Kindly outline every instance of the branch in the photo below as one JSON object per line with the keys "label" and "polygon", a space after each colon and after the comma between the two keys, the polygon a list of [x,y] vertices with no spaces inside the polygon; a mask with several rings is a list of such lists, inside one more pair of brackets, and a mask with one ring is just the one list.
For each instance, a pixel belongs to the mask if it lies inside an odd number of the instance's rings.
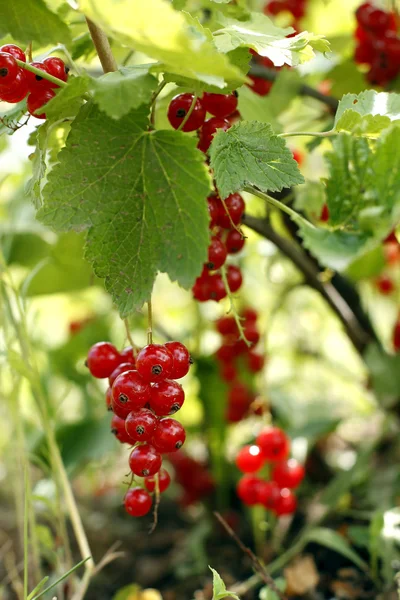
{"label": "branch", "polygon": [[243,552],[249,556],[255,569],[259,575],[260,579],[266,584],[266,586],[272,590],[280,600],[287,600],[287,597],[279,589],[270,575],[254,553],[253,553],[251,549],[244,545],[244,544],[218,511],[214,511],[215,516]]}
{"label": "branch", "polygon": [[299,270],[303,273],[306,283],[311,287],[320,293],[342,322],[349,337],[358,352],[362,354],[370,340],[369,336],[361,326],[351,308],[331,282],[323,282],[320,277],[320,270],[307,255],[303,252],[302,248],[278,234],[272,227],[267,219],[260,219],[246,214],[243,219],[243,223],[247,226],[272,242],[284,255],[288,257]]}
{"label": "branch", "polygon": [[[332,112],[336,112],[338,105],[338,100],[334,97],[323,94],[316,89],[303,83],[299,89],[299,95],[311,97],[325,104],[330,108]],[[278,71],[257,64],[251,63],[250,74],[268,81],[275,81],[278,75]]]}
{"label": "branch", "polygon": [[112,72],[117,70],[118,66],[113,55],[108,39],[104,32],[92,21],[86,17],[86,20],[90,34],[100,60],[104,73]]}

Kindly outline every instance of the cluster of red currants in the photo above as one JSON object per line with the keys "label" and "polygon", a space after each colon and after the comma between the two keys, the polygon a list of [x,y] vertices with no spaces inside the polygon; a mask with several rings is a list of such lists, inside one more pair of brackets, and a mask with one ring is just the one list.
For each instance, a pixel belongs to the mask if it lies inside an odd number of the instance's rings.
{"label": "cluster of red currants", "polygon": [[[28,96],[27,101],[27,105],[29,113],[39,119],[46,119],[45,112],[37,112],[40,108],[55,96],[54,90],[58,85],[18,65],[17,60],[26,63],[26,56],[23,50],[18,46],[11,44],[0,46],[0,100],[11,103],[16,103],[21,101]],[[63,81],[67,81],[69,69],[59,57],[50,56],[42,62],[33,62],[29,64],[38,69]]]}
{"label": "cluster of red currants", "polygon": [[[237,493],[242,502],[248,506],[261,505],[278,516],[288,515],[294,513],[297,507],[297,499],[292,490],[298,487],[304,478],[305,468],[293,458],[288,459],[290,448],[289,440],[283,431],[276,427],[267,427],[260,432],[256,439],[256,444],[244,446],[238,453],[236,459],[236,465],[243,474],[237,485]],[[254,474],[261,470],[266,464],[270,465],[270,478],[266,479]]]}
{"label": "cluster of red currants", "polygon": [[264,8],[264,13],[267,15],[277,15],[283,12],[287,12],[292,14],[293,19],[293,25],[295,29],[298,29],[298,21],[303,18],[304,18],[306,10],[307,0],[269,0],[266,4]]}
{"label": "cluster of red currants", "polygon": [[359,64],[365,64],[369,66],[367,78],[371,84],[385,86],[400,74],[400,39],[397,34],[397,27],[396,16],[394,12],[389,12],[375,6],[370,2],[364,2],[356,11],[357,27],[355,33],[356,44],[355,61]]}
{"label": "cluster of red currants", "polygon": [[220,366],[221,378],[229,384],[226,418],[229,423],[240,422],[248,412],[254,400],[254,393],[240,379],[240,370],[245,369],[253,373],[261,371],[264,365],[264,357],[253,350],[260,338],[256,323],[258,315],[254,309],[246,308],[241,314],[244,335],[251,344],[250,348],[244,340],[240,339],[238,327],[234,317],[226,316],[217,320],[216,329],[223,337],[222,344],[215,354]]}
{"label": "cluster of red currants", "polygon": [[174,469],[174,479],[183,489],[183,494],[179,500],[180,506],[187,507],[196,503],[213,492],[215,486],[213,478],[206,466],[202,463],[182,452],[171,454],[167,457]]}
{"label": "cluster of red currants", "polygon": [[191,362],[189,352],[182,343],[174,341],[163,345],[151,344],[146,346],[135,356],[132,347],[125,348],[121,353],[109,342],[99,342],[90,349],[86,363],[92,375],[97,378],[109,378],[109,387],[106,393],[106,405],[114,413],[111,423],[112,431],[120,442],[134,445],[129,458],[129,464],[133,476],[143,477],[146,490],[140,487],[130,488],[125,497],[125,509],[131,516],[142,516],[148,513],[152,504],[152,499],[148,492],[153,492],[158,483],[160,493],[167,489],[170,482],[170,475],[162,467],[162,454],[177,452],[185,442],[186,434],[182,424],[169,416],[178,411],[183,404],[185,396],[182,386],[175,381],[188,373]]}

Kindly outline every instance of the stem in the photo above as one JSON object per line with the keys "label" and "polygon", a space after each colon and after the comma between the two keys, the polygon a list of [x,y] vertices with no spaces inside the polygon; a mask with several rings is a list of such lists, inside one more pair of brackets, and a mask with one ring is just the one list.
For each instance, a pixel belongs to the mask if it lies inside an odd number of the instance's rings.
{"label": "stem", "polygon": [[290,216],[295,222],[300,223],[308,227],[315,229],[314,225],[291,208],[285,204],[274,198],[262,192],[251,186],[246,186],[244,189],[245,192],[255,195],[266,201],[270,204],[284,212]]}
{"label": "stem", "polygon": [[113,55],[109,41],[105,33],[94,22],[87,18],[86,20],[90,34],[104,72],[105,73],[116,71],[118,70],[118,66]]}
{"label": "stem", "polygon": [[126,331],[126,335],[129,342],[131,344],[133,355],[136,359],[137,353],[137,348],[134,342],[130,332],[129,325],[127,317],[125,320],[124,318],[124,323]]}
{"label": "stem", "polygon": [[195,107],[198,98],[198,94],[194,94],[192,102],[190,107],[187,113],[182,121],[179,126],[177,130],[177,131],[181,131],[187,122],[191,115]]}
{"label": "stem", "polygon": [[152,303],[151,298],[149,298],[148,303],[148,323],[147,338],[147,342],[148,344],[152,344],[153,338],[152,336],[153,332],[153,324],[152,307]]}
{"label": "stem", "polygon": [[155,120],[155,114],[156,102],[157,98],[166,85],[168,83],[164,80],[159,83],[159,84],[155,91],[153,92],[150,103],[151,109],[150,121],[152,126],[154,126]]}
{"label": "stem", "polygon": [[24,476],[24,541],[24,576],[23,580],[24,592],[24,600],[26,600],[28,596],[28,589],[29,567],[28,561],[29,551],[29,519],[28,515],[29,507],[29,495],[28,490],[29,486],[28,477],[28,467],[25,463]]}
{"label": "stem", "polygon": [[47,80],[55,84],[60,87],[66,87],[67,83],[53,76],[42,70],[35,67],[30,64],[25,62],[18,59],[15,59],[18,65],[18,66],[39,76],[42,78]]}
{"label": "stem", "polygon": [[251,348],[251,342],[249,342],[245,336],[244,330],[242,325],[241,320],[237,312],[235,307],[233,295],[230,290],[227,278],[226,271],[226,267],[222,266],[220,269],[221,274],[224,284],[227,295],[230,301],[230,309],[232,312],[236,323],[238,328],[239,334],[240,339],[243,339],[247,346]]}
{"label": "stem", "polygon": [[332,137],[338,134],[338,132],[333,130],[328,130],[330,131],[322,132],[289,132],[285,133],[277,134],[278,137],[287,138],[287,137],[306,136],[316,137],[321,138],[325,138]]}
{"label": "stem", "polygon": [[225,211],[229,219],[231,226],[232,229],[235,229],[244,239],[244,236],[239,226],[234,223],[232,219],[231,215],[228,209],[224,198],[220,198]]}

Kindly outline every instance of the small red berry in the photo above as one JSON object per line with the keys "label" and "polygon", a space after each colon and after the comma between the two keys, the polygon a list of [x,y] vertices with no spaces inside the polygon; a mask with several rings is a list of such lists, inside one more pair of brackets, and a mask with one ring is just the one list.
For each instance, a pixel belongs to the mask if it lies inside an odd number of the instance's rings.
{"label": "small red berry", "polygon": [[231,382],[235,380],[237,376],[237,371],[235,367],[232,363],[223,363],[220,368],[220,373],[221,377],[224,381]]}
{"label": "small red berry", "polygon": [[99,342],[92,346],[89,351],[86,363],[89,370],[92,375],[97,378],[108,378],[121,361],[121,357],[117,349],[110,342]]}
{"label": "small red berry", "polygon": [[236,355],[235,346],[231,344],[224,344],[220,346],[220,347],[216,352],[216,356],[217,360],[223,363],[229,363],[234,359]]}
{"label": "small red berry", "polygon": [[261,469],[265,462],[265,458],[260,448],[256,445],[247,445],[240,449],[237,455],[236,460],[236,464],[239,470],[245,473],[252,473],[256,472]]}
{"label": "small red berry", "polygon": [[202,97],[201,102],[206,111],[216,117],[223,118],[227,117],[231,115],[236,111],[238,103],[238,95],[234,92],[230,94],[225,95],[221,94],[209,93],[205,92]]}
{"label": "small red berry", "polygon": [[[30,71],[26,70],[26,77],[28,82],[29,90],[36,94],[40,91],[47,90],[53,88],[58,87],[40,75],[38,75]],[[30,65],[48,74],[48,69],[43,62],[31,62]]]}
{"label": "small red berry", "polygon": [[224,283],[220,274],[216,273],[211,276],[209,280],[209,298],[218,302],[227,296],[227,291],[226,291]]}
{"label": "small red berry", "polygon": [[274,510],[278,501],[280,497],[280,488],[275,481],[264,481],[260,483],[258,491],[258,503],[262,505],[269,510]]}
{"label": "small red berry", "polygon": [[219,203],[216,197],[214,196],[209,196],[207,199],[208,205],[208,209],[210,217],[210,228],[212,228],[216,225],[219,218]]}
{"label": "small red berry", "polygon": [[118,376],[123,373],[134,369],[134,367],[131,363],[127,362],[122,362],[124,363],[121,363],[116,367],[112,373],[109,378],[109,383],[110,387],[111,387]]}
{"label": "small red berry", "polygon": [[232,229],[233,230],[229,231],[227,237],[225,241],[226,249],[229,254],[235,254],[241,251],[245,243],[245,237],[241,233],[236,230]]}
{"label": "small red berry", "polygon": [[241,272],[239,268],[230,264],[227,269],[227,280],[230,291],[234,293],[241,287],[243,280]]}
{"label": "small red berry", "polygon": [[150,441],[152,437],[157,424],[157,418],[151,410],[143,408],[136,412],[134,411],[130,412],[125,421],[125,428],[129,436],[135,441],[139,441],[143,442]]}
{"label": "small red berry", "polygon": [[210,295],[211,291],[210,282],[207,278],[199,277],[196,281],[192,289],[193,295],[196,300],[200,302],[204,302],[210,299]]}
{"label": "small red berry", "polygon": [[135,366],[136,362],[132,347],[128,346],[122,350],[120,354],[122,359],[123,359],[123,362],[131,363],[131,365]]}
{"label": "small red berry", "polygon": [[182,406],[184,402],[185,396],[183,388],[178,382],[171,380],[166,380],[164,381],[153,384],[150,391],[150,401],[149,401],[151,409],[159,416],[164,416],[176,413]]}
{"label": "small red berry", "polygon": [[219,333],[225,336],[234,335],[238,335],[238,330],[236,322],[234,318],[230,316],[222,317],[216,321],[216,328]]}
{"label": "small red berry", "polygon": [[11,103],[15,103],[19,102],[25,98],[29,92],[28,85],[24,70],[20,69],[15,79],[10,87],[0,87],[0,100],[2,100]]}
{"label": "small red berry", "polygon": [[[163,468],[159,471],[158,476],[159,488],[159,492],[162,493],[169,487],[171,481],[170,474]],[[157,475],[155,476],[149,476],[144,479],[144,484],[146,488],[149,492],[154,492],[156,487],[156,479]]]}
{"label": "small red berry", "polygon": [[141,445],[136,446],[132,451],[129,458],[129,465],[131,470],[135,475],[145,477],[156,474],[160,470],[162,462],[162,458],[158,451],[151,445],[146,443]]}
{"label": "small red berry", "polygon": [[383,276],[378,277],[376,281],[376,285],[382,295],[390,295],[395,290],[395,286],[392,279],[385,275],[381,275]]}
{"label": "small red berry", "polygon": [[397,321],[394,327],[393,333],[392,336],[393,347],[396,353],[400,351],[400,321]]}
{"label": "small red berry", "polygon": [[147,491],[139,487],[135,487],[128,490],[125,497],[124,502],[126,512],[130,515],[136,517],[140,517],[146,515],[150,510],[152,505],[152,501],[151,497]]}
{"label": "small red berry", "polygon": [[244,335],[247,340],[254,346],[258,343],[260,339],[260,335],[256,325],[255,322],[250,322],[245,325],[244,330]]}
{"label": "small red berry", "polygon": [[169,350],[173,357],[173,366],[172,371],[170,375],[172,379],[179,379],[183,377],[188,373],[192,360],[190,356],[189,352],[185,346],[181,343],[177,341],[173,341],[165,343],[165,347]]}
{"label": "small red berry", "polygon": [[16,45],[12,44],[6,44],[0,47],[0,52],[5,53],[11,54],[13,57],[24,62],[26,62],[26,56],[24,52],[21,48]]}
{"label": "small red berry", "polygon": [[251,308],[246,308],[242,311],[241,315],[245,320],[246,321],[257,321],[258,317],[258,313],[255,309]]}
{"label": "small red berry", "polygon": [[55,94],[51,89],[46,89],[40,92],[31,92],[28,97],[27,102],[28,112],[33,116],[38,119],[46,119],[46,112],[38,112],[43,106],[53,98],[54,98]]}
{"label": "small red berry", "polygon": [[247,362],[249,370],[254,373],[260,372],[262,370],[265,363],[265,359],[263,355],[253,352],[250,351],[247,356]]}
{"label": "small red berry", "polygon": [[283,461],[288,455],[290,446],[288,438],[280,428],[274,427],[267,427],[262,430],[257,437],[256,440],[257,445],[261,448],[263,454],[266,461],[271,462]]}
{"label": "small red berry", "polygon": [[239,224],[245,209],[245,204],[243,199],[240,194],[236,193],[230,195],[224,200],[226,208],[228,212],[226,212],[225,208],[221,200],[220,207],[220,213],[218,223],[222,228],[231,229],[232,223],[235,225]]}
{"label": "small red berry", "polygon": [[185,430],[181,423],[171,418],[167,417],[159,421],[153,435],[153,445],[159,452],[164,453],[174,452],[180,449],[184,444],[186,437]]}
{"label": "small red berry", "polygon": [[295,149],[292,152],[294,160],[299,164],[299,167],[303,162],[303,155],[300,151]]}
{"label": "small red berry", "polygon": [[211,238],[211,242],[208,251],[208,261],[206,265],[209,270],[214,270],[218,269],[225,263],[227,256],[227,250],[224,244],[218,237],[215,236]]}
{"label": "small red berry", "polygon": [[253,399],[250,391],[243,383],[239,382],[235,382],[230,389],[228,393],[228,404],[242,407],[248,409]]}
{"label": "small red berry", "polygon": [[272,473],[272,479],[278,484],[280,488],[288,488],[292,489],[298,487],[304,478],[305,474],[305,470],[303,466],[294,459],[289,459],[289,460],[277,463],[274,467]]}
{"label": "small red berry", "polygon": [[291,490],[285,488],[280,491],[280,496],[275,505],[275,509],[274,510],[277,515],[280,516],[292,514],[296,511],[297,505],[297,501],[296,497]]}
{"label": "small red berry", "polygon": [[16,79],[19,69],[18,65],[14,56],[8,53],[4,52],[0,52],[0,86],[8,88],[13,84]]}
{"label": "small red berry", "polygon": [[257,504],[259,500],[259,493],[260,485],[263,483],[261,479],[255,476],[251,475],[245,475],[238,481],[236,489],[238,496],[242,502],[248,506],[253,506]]}
{"label": "small red berry", "polygon": [[106,401],[106,406],[107,410],[112,411],[112,391],[111,387],[108,387],[106,391],[105,399]]}
{"label": "small red berry", "polygon": [[[178,129],[188,113],[192,105],[194,99],[194,95],[189,93],[184,93],[174,97],[171,102],[168,109],[168,119],[174,129]],[[186,122],[181,131],[187,132],[197,130],[204,123],[206,112],[199,99],[197,99],[193,110],[189,118]]]}
{"label": "small red berry", "polygon": [[268,95],[273,85],[272,81],[265,80],[259,77],[253,76],[255,75],[247,74],[248,78],[252,80],[252,84],[245,84],[253,90],[257,95],[264,96]]}
{"label": "small red berry", "polygon": [[120,442],[123,443],[133,444],[133,440],[129,436],[125,428],[125,421],[117,415],[113,415],[111,422],[111,431]]}
{"label": "small red berry", "polygon": [[330,216],[329,208],[328,207],[326,203],[322,206],[320,217],[320,219],[318,219],[322,222],[326,222],[329,220]]}
{"label": "small red berry", "polygon": [[150,399],[150,387],[136,370],[130,370],[122,373],[117,377],[112,386],[113,402],[113,409],[117,415],[119,406],[125,413],[129,408],[129,412],[138,410],[144,407]]}
{"label": "small red berry", "polygon": [[68,77],[69,68],[65,64],[63,60],[57,57],[51,57],[46,58],[43,62],[46,66],[49,74],[65,82],[67,81]]}
{"label": "small red berry", "polygon": [[220,130],[227,131],[231,127],[231,123],[226,119],[214,117],[205,122],[201,128],[199,132],[199,141],[197,146],[202,152],[206,153],[210,146],[217,131]]}
{"label": "small red berry", "polygon": [[170,351],[163,345],[153,344],[149,344],[142,349],[137,356],[136,361],[137,369],[142,377],[149,382],[155,382],[165,380],[171,375],[173,368],[173,357]]}

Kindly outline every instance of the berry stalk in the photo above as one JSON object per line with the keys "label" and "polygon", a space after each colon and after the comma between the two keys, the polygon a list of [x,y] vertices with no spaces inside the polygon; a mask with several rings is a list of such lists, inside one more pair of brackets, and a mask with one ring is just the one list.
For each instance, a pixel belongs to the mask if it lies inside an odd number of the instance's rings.
{"label": "berry stalk", "polygon": [[30,64],[25,62],[18,59],[15,59],[19,67],[26,70],[31,72],[55,84],[60,87],[64,87],[68,84],[66,82],[42,70],[35,67]]}

